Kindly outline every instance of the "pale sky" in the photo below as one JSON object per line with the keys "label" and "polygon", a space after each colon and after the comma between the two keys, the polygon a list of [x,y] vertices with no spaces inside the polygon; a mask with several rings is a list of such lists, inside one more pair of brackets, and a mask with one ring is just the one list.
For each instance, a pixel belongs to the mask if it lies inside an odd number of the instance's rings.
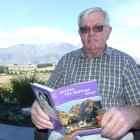
{"label": "pale sky", "polygon": [[78,33],[78,29],[77,22],[78,14],[83,10],[87,8],[98,6],[106,10],[109,14],[112,28],[113,28],[110,38],[107,44],[112,47],[123,51],[129,54],[134,57],[140,57],[140,0],[72,0],[68,1],[64,0],[0,0],[0,20],[1,18],[0,27],[0,48],[9,47],[18,44],[44,44],[53,43],[61,41],[70,43],[76,45],[80,43],[80,39]]}

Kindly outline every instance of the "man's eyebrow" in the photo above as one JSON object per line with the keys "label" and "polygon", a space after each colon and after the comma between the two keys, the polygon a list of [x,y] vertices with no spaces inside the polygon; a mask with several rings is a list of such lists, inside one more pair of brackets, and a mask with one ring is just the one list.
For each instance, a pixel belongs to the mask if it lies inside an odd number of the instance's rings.
{"label": "man's eyebrow", "polygon": [[95,26],[102,25],[103,25],[105,24],[97,23],[96,22]]}
{"label": "man's eyebrow", "polygon": [[97,23],[96,24],[91,26],[86,25],[82,25],[79,27],[92,27],[102,25],[103,25],[105,24]]}

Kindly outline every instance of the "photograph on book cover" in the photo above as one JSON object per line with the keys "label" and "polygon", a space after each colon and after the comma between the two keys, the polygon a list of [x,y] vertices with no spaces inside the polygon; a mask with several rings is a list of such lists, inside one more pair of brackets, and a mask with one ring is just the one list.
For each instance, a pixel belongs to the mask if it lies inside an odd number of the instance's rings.
{"label": "photograph on book cover", "polygon": [[[68,136],[79,135],[81,134],[82,136],[85,132],[86,135],[89,131],[90,133],[93,132],[98,133],[98,130],[100,133],[100,125],[101,119],[103,114],[101,105],[100,98],[98,95],[97,97],[93,97],[89,99],[90,98],[84,99],[83,99],[72,101],[68,103],[62,104],[62,105],[58,107],[56,106],[57,117],[59,118],[62,126],[63,126],[63,130]],[[95,131],[92,131],[93,130]]]}
{"label": "photograph on book cover", "polygon": [[34,87],[34,93],[36,97],[36,98],[40,105],[43,109],[44,111],[48,113],[50,117],[57,120],[57,119],[54,109],[52,107],[51,103],[49,99],[48,94],[44,93],[44,92],[38,89],[35,89]]}

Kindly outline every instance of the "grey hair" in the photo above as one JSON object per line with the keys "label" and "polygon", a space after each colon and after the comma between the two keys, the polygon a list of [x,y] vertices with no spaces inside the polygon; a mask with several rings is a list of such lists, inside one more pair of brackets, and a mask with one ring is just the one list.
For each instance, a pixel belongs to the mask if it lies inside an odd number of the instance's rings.
{"label": "grey hair", "polygon": [[81,22],[81,21],[84,17],[85,18],[92,13],[96,12],[100,12],[104,17],[105,19],[105,23],[104,24],[108,26],[110,26],[110,21],[108,13],[99,7],[95,7],[93,8],[89,8],[81,12],[78,19],[78,25],[80,28]]}

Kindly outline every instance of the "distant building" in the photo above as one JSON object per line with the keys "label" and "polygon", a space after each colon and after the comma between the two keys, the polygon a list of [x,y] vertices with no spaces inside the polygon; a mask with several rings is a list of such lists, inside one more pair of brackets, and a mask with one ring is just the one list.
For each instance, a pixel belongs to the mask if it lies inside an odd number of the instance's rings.
{"label": "distant building", "polygon": [[51,63],[47,63],[45,64],[32,64],[24,65],[14,64],[8,65],[8,72],[11,74],[21,73],[34,72],[48,72],[46,71],[51,72],[54,70],[54,69],[56,65],[55,65]]}
{"label": "distant building", "polygon": [[54,67],[55,65],[51,63],[47,63],[45,64],[37,64],[37,68],[39,68],[50,67]]}

